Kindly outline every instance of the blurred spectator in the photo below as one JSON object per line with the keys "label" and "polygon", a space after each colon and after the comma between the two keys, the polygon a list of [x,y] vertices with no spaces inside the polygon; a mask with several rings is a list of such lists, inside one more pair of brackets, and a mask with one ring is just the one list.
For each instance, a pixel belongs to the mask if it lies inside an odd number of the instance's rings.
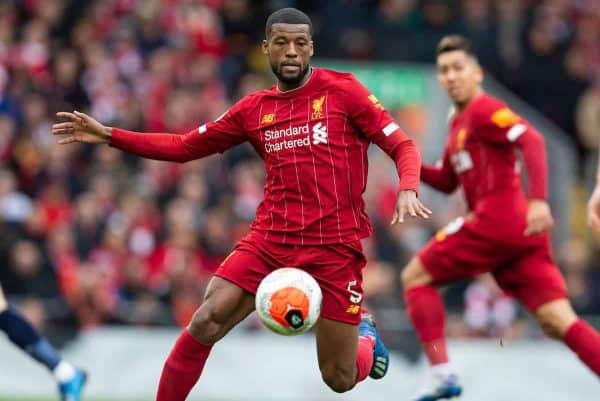
{"label": "blurred spectator", "polygon": [[517,303],[513,298],[503,293],[494,280],[492,274],[484,274],[476,278],[468,287],[465,293],[465,307],[464,318],[470,336],[497,337],[511,337],[509,331],[517,316]]}
{"label": "blurred spectator", "polygon": [[373,54],[376,58],[385,60],[412,59],[416,51],[415,46],[415,40],[421,27],[421,21],[418,13],[415,8],[416,0],[382,0],[373,15],[373,45],[374,49]]}
{"label": "blurred spectator", "polygon": [[9,255],[8,264],[4,269],[1,281],[5,292],[9,296],[17,296],[21,298],[35,298],[48,300],[58,296],[58,292],[53,270],[48,260],[40,248],[35,242],[28,240],[19,240],[13,245]]}
{"label": "blurred spectator", "polygon": [[32,212],[32,201],[28,196],[18,191],[18,185],[16,177],[11,170],[0,169],[0,219],[6,222],[20,224],[27,220]]}

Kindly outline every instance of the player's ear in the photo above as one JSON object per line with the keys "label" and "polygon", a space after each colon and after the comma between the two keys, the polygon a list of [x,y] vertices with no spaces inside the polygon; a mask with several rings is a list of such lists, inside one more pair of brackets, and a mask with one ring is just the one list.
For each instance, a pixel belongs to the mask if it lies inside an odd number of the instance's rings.
{"label": "player's ear", "polygon": [[477,64],[476,75],[477,82],[478,84],[482,84],[483,83],[484,75],[484,71],[481,65]]}
{"label": "player's ear", "polygon": [[265,38],[265,40],[263,40],[261,46],[263,54],[268,55],[268,42]]}
{"label": "player's ear", "polygon": [[314,54],[314,43],[312,40],[309,42],[310,50],[310,56],[312,57]]}

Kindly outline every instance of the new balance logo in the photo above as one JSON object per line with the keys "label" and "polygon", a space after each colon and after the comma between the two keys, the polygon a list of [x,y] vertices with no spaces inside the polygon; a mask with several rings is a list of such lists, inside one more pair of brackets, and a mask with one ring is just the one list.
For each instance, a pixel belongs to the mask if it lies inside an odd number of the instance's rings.
{"label": "new balance logo", "polygon": [[320,144],[327,144],[327,127],[325,126],[320,122],[316,124],[315,124],[312,129],[313,135],[313,139],[312,143],[315,145]]}

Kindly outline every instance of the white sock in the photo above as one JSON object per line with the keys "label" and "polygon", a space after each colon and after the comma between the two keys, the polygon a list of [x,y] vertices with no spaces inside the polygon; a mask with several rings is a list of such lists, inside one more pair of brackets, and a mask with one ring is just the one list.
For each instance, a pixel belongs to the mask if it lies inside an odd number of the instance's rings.
{"label": "white sock", "polygon": [[66,361],[62,361],[54,368],[53,373],[57,381],[62,383],[70,380],[74,377],[76,372],[74,367]]}
{"label": "white sock", "polygon": [[454,373],[454,371],[453,367],[450,362],[446,362],[446,363],[439,364],[431,366],[431,371],[433,376],[436,377],[445,377],[449,375]]}

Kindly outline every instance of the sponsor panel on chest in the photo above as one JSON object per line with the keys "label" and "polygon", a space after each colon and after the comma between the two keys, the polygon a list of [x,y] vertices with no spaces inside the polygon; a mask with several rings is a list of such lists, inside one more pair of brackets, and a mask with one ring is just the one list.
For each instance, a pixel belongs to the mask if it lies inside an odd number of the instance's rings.
{"label": "sponsor panel on chest", "polygon": [[[338,141],[345,122],[345,115],[333,105],[330,95],[324,93],[311,96],[306,96],[294,99],[266,99],[260,104],[258,114],[258,125],[255,130],[256,140],[263,151],[267,154],[290,152],[316,152],[321,147],[328,147],[331,141]],[[336,134],[337,139],[332,137],[332,133]]]}

